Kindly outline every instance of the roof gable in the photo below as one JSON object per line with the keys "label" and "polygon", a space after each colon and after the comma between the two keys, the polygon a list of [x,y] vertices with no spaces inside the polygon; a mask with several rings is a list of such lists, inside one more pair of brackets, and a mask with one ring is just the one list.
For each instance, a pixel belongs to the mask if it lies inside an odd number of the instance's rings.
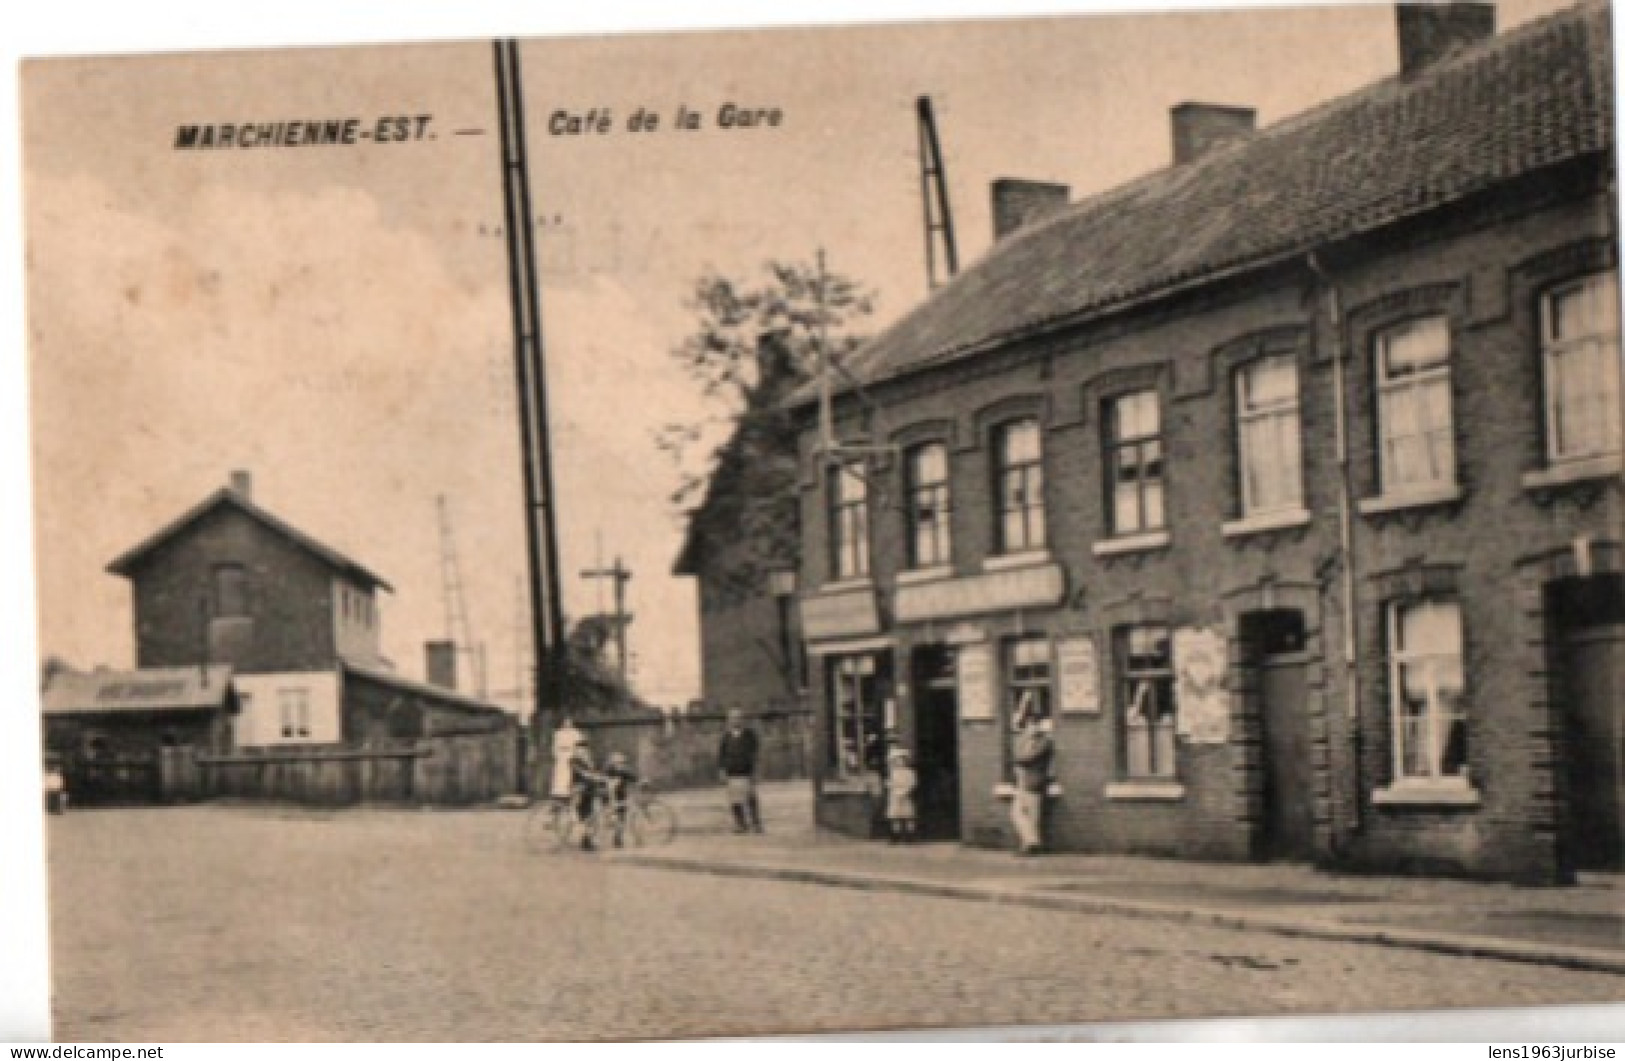
{"label": "roof gable", "polygon": [[[1410,78],[1393,77],[1274,125],[1185,166],[1167,168],[1072,206],[1010,237],[850,358],[847,369],[865,385],[975,354],[1021,337],[1108,313],[1144,299],[1279,261],[1437,209],[1526,174],[1612,149],[1614,116],[1610,8],[1593,0],[1485,42]],[[799,389],[792,402],[806,405],[815,397],[811,386]]]}
{"label": "roof gable", "polygon": [[243,514],[316,558],[331,568],[360,582],[368,588],[380,588],[393,593],[393,589],[387,582],[358,563],[298,530],[230,488],[222,488],[108,564],[108,572],[131,578],[136,569],[155,551],[186,532],[204,518],[222,507],[228,507]]}

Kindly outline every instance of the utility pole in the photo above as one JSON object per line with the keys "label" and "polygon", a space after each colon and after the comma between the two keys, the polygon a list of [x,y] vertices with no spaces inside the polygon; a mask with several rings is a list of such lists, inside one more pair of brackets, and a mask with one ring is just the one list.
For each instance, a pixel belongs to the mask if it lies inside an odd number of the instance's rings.
{"label": "utility pole", "polygon": [[502,166],[516,378],[518,393],[533,637],[538,673],[533,720],[537,748],[541,748],[550,713],[560,710],[563,700],[561,651],[565,635],[559,574],[556,509],[550,447],[539,285],[525,133],[522,81],[516,40],[494,41],[495,73],[502,138]]}
{"label": "utility pole", "polygon": [[613,632],[616,644],[618,673],[624,687],[628,677],[627,627],[632,617],[625,611],[625,586],[632,576],[631,571],[624,566],[618,554],[612,566],[608,568],[601,567],[582,571],[581,577],[591,579],[611,578],[613,585],[613,617],[614,627]]}
{"label": "utility pole", "polygon": [[[916,99],[922,201],[924,212],[927,276],[929,288],[934,290],[943,280],[950,279],[958,273],[958,259],[952,217],[946,184],[945,169],[930,96],[922,95]],[[939,281],[937,266],[937,243],[941,241],[945,276]]]}

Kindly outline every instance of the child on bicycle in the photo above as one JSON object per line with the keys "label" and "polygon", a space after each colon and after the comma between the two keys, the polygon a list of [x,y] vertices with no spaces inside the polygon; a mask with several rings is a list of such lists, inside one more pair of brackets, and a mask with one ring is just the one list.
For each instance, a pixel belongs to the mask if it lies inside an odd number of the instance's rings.
{"label": "child on bicycle", "polygon": [[581,827],[581,848],[590,851],[594,849],[590,825],[600,791],[605,786],[606,776],[595,769],[590,746],[583,740],[571,750],[569,761],[570,797],[576,818]]}
{"label": "child on bicycle", "polygon": [[613,815],[614,827],[613,845],[622,848],[624,841],[624,833],[628,815],[628,803],[638,779],[637,773],[631,768],[627,756],[620,752],[614,752],[609,757],[602,775],[605,799]]}

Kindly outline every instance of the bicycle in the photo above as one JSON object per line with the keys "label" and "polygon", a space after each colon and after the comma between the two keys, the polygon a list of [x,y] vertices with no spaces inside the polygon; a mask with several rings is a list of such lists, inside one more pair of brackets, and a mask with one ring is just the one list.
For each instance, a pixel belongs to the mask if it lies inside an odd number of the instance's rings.
{"label": "bicycle", "polygon": [[676,812],[652,794],[646,782],[639,782],[631,796],[618,807],[601,787],[595,796],[593,810],[584,822],[577,813],[574,799],[556,797],[535,806],[526,814],[525,843],[530,850],[563,850],[581,846],[584,839],[599,848],[607,841],[617,846],[648,847],[669,844],[676,837],[679,827]]}

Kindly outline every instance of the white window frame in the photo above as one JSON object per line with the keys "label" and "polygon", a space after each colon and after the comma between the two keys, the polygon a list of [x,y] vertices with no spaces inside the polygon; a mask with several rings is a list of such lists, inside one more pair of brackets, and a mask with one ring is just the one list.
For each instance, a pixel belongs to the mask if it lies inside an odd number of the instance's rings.
{"label": "white window frame", "polygon": [[[1301,511],[1304,499],[1299,377],[1296,357],[1290,353],[1257,358],[1239,367],[1235,373],[1236,423],[1243,517]],[[1289,368],[1291,376],[1291,394],[1260,402],[1253,402],[1249,395],[1249,381],[1253,373],[1280,366]],[[1267,476],[1282,480],[1279,503],[1266,505],[1256,496],[1255,479]],[[1273,422],[1280,424],[1274,433],[1278,443],[1277,452],[1260,451],[1255,442],[1260,427]],[[1264,473],[1255,477],[1255,470]]]}
{"label": "white window frame", "polygon": [[1053,721],[1055,713],[1055,649],[1050,637],[1042,634],[1031,634],[1009,639],[1004,643],[1003,659],[1005,682],[1005,720],[1001,752],[1002,776],[1006,781],[1014,781],[1013,739],[1016,719],[1024,712],[1037,719]]}
{"label": "white window frame", "polygon": [[[1390,602],[1386,607],[1392,775],[1394,787],[1447,786],[1466,788],[1470,783],[1468,766],[1470,746],[1467,704],[1464,619],[1459,601],[1448,597],[1428,597]],[[1418,773],[1407,770],[1407,740],[1405,724],[1405,677],[1407,668],[1426,668],[1424,680],[1426,699],[1424,731],[1428,746],[1422,759],[1426,769]],[[1403,620],[1408,613],[1423,609],[1447,609],[1454,619],[1455,644],[1452,651],[1414,649],[1402,642]],[[1462,683],[1458,707],[1452,711],[1440,701],[1437,663],[1452,660]],[[1443,773],[1443,761],[1451,723],[1459,720],[1463,735],[1462,764],[1459,773]]]}
{"label": "white window frame", "polygon": [[[1377,333],[1374,344],[1378,434],[1378,466],[1383,496],[1415,495],[1456,489],[1457,484],[1457,457],[1454,438],[1455,422],[1452,390],[1451,361],[1454,352],[1449,317],[1443,314],[1433,314],[1397,323]],[[1442,387],[1445,422],[1439,475],[1425,480],[1399,481],[1391,447],[1396,440],[1391,434],[1394,416],[1393,407],[1403,394],[1420,395],[1429,389]],[[1438,327],[1444,336],[1444,356],[1439,362],[1408,374],[1396,377],[1391,375],[1388,355],[1391,343],[1401,336],[1425,327]],[[1427,432],[1420,436],[1432,456],[1432,443]]]}
{"label": "white window frame", "polygon": [[[1553,465],[1621,455],[1622,447],[1621,404],[1621,354],[1617,273],[1612,270],[1583,276],[1551,287],[1540,298],[1540,325],[1547,461]],[[1583,361],[1577,370],[1584,379],[1589,396],[1602,406],[1600,415],[1604,422],[1596,439],[1587,448],[1564,450],[1561,427],[1564,421],[1562,404],[1563,390],[1559,365],[1566,359]],[[1560,338],[1554,334],[1556,318],[1553,308],[1559,298],[1577,292],[1593,301],[1592,329],[1575,336]],[[1606,305],[1612,309],[1612,321],[1606,312],[1594,312]],[[1612,432],[1608,431],[1608,420],[1612,420]],[[1585,358],[1586,351],[1594,352],[1592,357]]]}
{"label": "white window frame", "polygon": [[[907,511],[907,557],[910,570],[927,569],[952,564],[952,517],[951,466],[946,443],[934,441],[912,446],[905,453],[904,468]],[[919,471],[924,457],[933,452],[940,453],[940,478],[924,479]],[[928,520],[921,519],[921,513],[927,506],[923,501],[928,502],[932,517]]]}
{"label": "white window frame", "polygon": [[[831,562],[835,580],[861,579],[869,576],[870,562],[869,476],[866,464],[861,459],[831,465],[829,471]],[[848,486],[856,489],[856,496],[847,496]]]}
{"label": "white window frame", "polygon": [[[884,740],[885,706],[881,698],[880,679],[880,659],[873,652],[832,657],[830,669],[831,690],[830,723],[833,735],[830,766],[832,778],[840,780],[857,779],[873,773],[866,761],[868,731],[872,731],[876,740]],[[877,719],[879,725],[873,726],[866,724]],[[863,695],[867,686],[869,697]]]}
{"label": "white window frame", "polygon": [[286,740],[305,740],[311,737],[310,704],[309,690],[300,688],[284,688],[277,691],[279,713],[280,731],[282,738]]}
{"label": "white window frame", "polygon": [[[1172,629],[1165,623],[1144,623],[1120,627],[1116,631],[1116,664],[1119,669],[1116,704],[1122,730],[1122,747],[1119,773],[1120,779],[1130,782],[1178,782],[1179,774],[1177,684],[1174,677],[1172,641]],[[1136,633],[1159,631],[1166,646],[1166,666],[1130,670],[1131,645]],[[1165,716],[1153,716],[1148,711],[1148,701],[1159,687],[1164,688],[1170,709]],[[1136,772],[1131,768],[1134,758],[1132,746],[1138,735],[1143,735],[1148,771]],[[1166,734],[1166,763],[1159,755],[1159,734]]]}
{"label": "white window frame", "polygon": [[[1105,469],[1107,518],[1109,537],[1130,538],[1164,532],[1169,525],[1167,479],[1168,455],[1160,389],[1147,387],[1113,396],[1105,402]],[[1131,402],[1148,411],[1155,420],[1151,430],[1128,434],[1124,425]],[[1131,482],[1134,496],[1133,519],[1120,519],[1119,493]],[[1122,477],[1120,463],[1121,454],[1132,454],[1134,474],[1131,480]]]}
{"label": "white window frame", "polygon": [[[1008,420],[993,431],[995,534],[995,555],[1013,555],[1047,549],[1047,513],[1044,477],[1044,443],[1042,426],[1037,418],[1031,416]],[[1016,442],[1031,437],[1032,455],[1016,456]]]}

